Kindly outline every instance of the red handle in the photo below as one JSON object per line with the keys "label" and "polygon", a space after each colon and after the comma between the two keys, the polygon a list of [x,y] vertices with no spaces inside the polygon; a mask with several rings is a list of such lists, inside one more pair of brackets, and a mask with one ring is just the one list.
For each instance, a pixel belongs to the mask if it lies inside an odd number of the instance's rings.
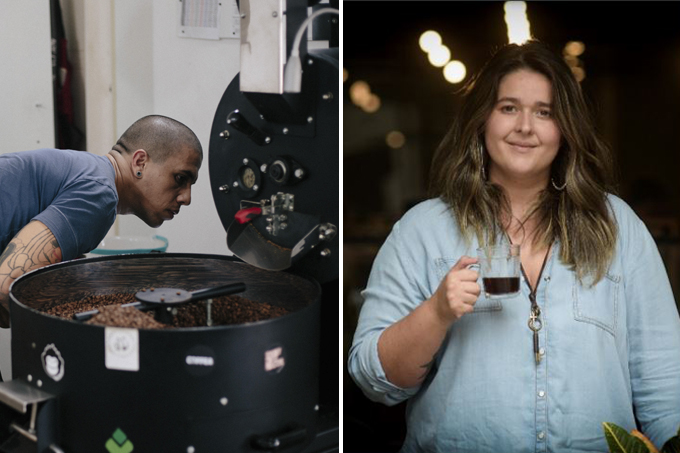
{"label": "red handle", "polygon": [[258,207],[254,207],[250,208],[240,209],[235,215],[235,219],[241,224],[249,222],[262,213],[262,209]]}

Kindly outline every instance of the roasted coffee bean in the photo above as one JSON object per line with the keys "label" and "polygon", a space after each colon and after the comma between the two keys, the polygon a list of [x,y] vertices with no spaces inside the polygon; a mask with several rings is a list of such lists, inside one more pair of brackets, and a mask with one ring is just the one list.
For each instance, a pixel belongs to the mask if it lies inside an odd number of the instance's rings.
{"label": "roasted coffee bean", "polygon": [[76,300],[56,301],[43,308],[43,312],[52,315],[58,316],[63,318],[72,319],[74,314],[95,309],[99,309],[100,307],[115,304],[120,305],[136,301],[134,293],[114,293],[116,294],[98,295],[93,295]]}
{"label": "roasted coffee bean", "polygon": [[[265,303],[257,302],[237,296],[224,296],[213,299],[211,314],[213,326],[220,325],[239,324],[269,319],[285,315],[289,312],[284,308],[275,306]],[[206,326],[207,316],[206,301],[198,301],[182,305],[178,307],[178,312],[174,319],[173,325],[177,327],[189,327]]]}
{"label": "roasted coffee bean", "polygon": [[99,308],[99,313],[85,323],[89,324],[132,328],[145,329],[161,329],[171,327],[157,321],[151,316],[133,307],[124,307],[117,305],[113,305],[103,306]]}
{"label": "roasted coffee bean", "polygon": [[[118,293],[105,295],[93,295],[80,300],[58,301],[43,309],[44,313],[68,319],[72,319],[75,313],[96,309],[101,312],[86,322],[92,324],[147,329],[182,327],[201,327],[207,325],[207,318],[206,301],[200,301],[176,305],[177,313],[171,326],[156,322],[153,310],[143,312],[133,307],[122,308],[120,305],[136,301],[134,293]],[[261,302],[257,302],[237,296],[224,296],[213,299],[211,310],[212,326],[248,323],[278,317],[290,313],[287,309]]]}

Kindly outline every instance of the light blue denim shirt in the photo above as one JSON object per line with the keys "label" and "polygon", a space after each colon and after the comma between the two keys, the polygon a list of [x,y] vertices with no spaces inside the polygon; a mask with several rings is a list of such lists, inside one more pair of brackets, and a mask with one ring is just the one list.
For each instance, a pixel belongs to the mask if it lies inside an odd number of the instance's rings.
{"label": "light blue denim shirt", "polygon": [[401,452],[608,452],[602,422],[614,422],[629,431],[636,428],[635,414],[644,433],[659,447],[677,432],[680,425],[680,321],[667,275],[655,243],[643,223],[621,199],[609,195],[609,203],[618,225],[618,238],[615,257],[606,276],[594,286],[580,284],[574,272],[559,261],[559,243],[555,244],[538,286],[537,300],[542,313],[543,327],[539,332],[541,361],[537,366],[533,350],[533,335],[527,324],[530,312],[529,287],[522,281],[521,294],[504,300],[488,300],[481,294],[474,311],[452,324],[426,380],[417,388],[400,388],[387,381],[377,353],[378,338],[386,328],[405,316],[434,293],[450,267],[463,255],[476,256],[477,241],[466,244],[448,207],[439,199],[428,200],[411,209],[395,226],[378,254],[373,265],[348,362],[349,373],[370,399],[392,405],[409,399],[407,415],[408,433]]}

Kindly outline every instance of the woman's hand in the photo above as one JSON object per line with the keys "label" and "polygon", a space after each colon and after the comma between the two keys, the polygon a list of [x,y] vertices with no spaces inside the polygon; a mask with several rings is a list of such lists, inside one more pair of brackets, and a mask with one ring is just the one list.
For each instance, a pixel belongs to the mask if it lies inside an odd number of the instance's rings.
{"label": "woman's hand", "polygon": [[477,271],[467,267],[477,263],[477,258],[462,256],[448,272],[440,284],[437,290],[428,301],[433,304],[433,308],[438,318],[444,323],[448,325],[458,320],[464,315],[473,311],[476,302],[480,294],[481,290],[480,286],[477,281],[479,275]]}
{"label": "woman's hand", "polygon": [[437,352],[440,348],[451,324],[473,310],[474,305],[480,293],[480,287],[477,283],[478,272],[467,267],[478,262],[477,259],[463,256],[448,272],[435,293],[406,316],[386,329],[378,340],[378,354],[387,378],[392,383],[403,388],[409,388],[420,384],[427,375]]}

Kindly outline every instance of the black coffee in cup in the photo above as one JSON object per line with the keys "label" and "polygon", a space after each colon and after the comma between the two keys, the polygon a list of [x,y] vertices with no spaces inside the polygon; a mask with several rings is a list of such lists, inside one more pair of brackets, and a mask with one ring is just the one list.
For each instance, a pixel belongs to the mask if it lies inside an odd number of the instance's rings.
{"label": "black coffee in cup", "polygon": [[520,281],[519,277],[490,277],[486,278],[483,278],[483,284],[486,293],[490,295],[496,295],[516,293],[519,291]]}
{"label": "black coffee in cup", "polygon": [[477,249],[478,263],[472,266],[478,268],[486,297],[492,299],[502,299],[516,296],[520,291],[520,249],[519,245],[506,244],[484,247]]}

